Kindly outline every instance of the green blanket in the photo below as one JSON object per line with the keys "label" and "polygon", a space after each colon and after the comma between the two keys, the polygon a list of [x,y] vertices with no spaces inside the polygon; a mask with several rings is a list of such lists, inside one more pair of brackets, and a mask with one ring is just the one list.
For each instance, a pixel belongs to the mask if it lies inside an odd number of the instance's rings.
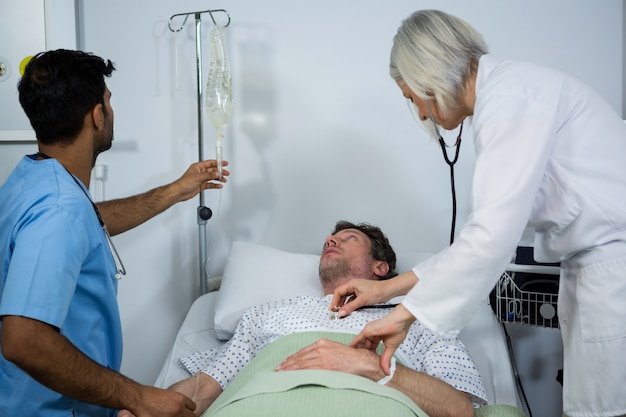
{"label": "green blanket", "polygon": [[[310,370],[275,372],[275,367],[285,358],[321,338],[326,338],[348,345],[355,335],[329,332],[307,332],[293,334],[280,338],[263,349],[242,371],[231,383],[203,415],[203,417],[281,417],[286,416],[309,417],[326,417],[335,415],[361,417],[381,417],[385,416],[410,417],[428,417],[408,396],[396,390],[376,383],[366,378],[345,373],[322,370]],[[496,406],[498,413],[488,413],[490,407],[484,407],[481,414],[475,414],[481,417],[523,417],[524,413],[512,414],[518,409]]]}

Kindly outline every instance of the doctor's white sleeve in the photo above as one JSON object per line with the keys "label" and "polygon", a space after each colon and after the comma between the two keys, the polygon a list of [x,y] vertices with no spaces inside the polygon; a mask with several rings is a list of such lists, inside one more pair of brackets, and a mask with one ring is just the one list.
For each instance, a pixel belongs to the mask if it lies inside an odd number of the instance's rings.
{"label": "doctor's white sleeve", "polygon": [[537,101],[520,92],[505,92],[484,93],[476,103],[473,124],[477,157],[472,184],[472,194],[471,211],[467,221],[451,246],[413,269],[420,280],[407,295],[402,303],[415,317],[424,323],[432,330],[446,336],[455,336],[465,326],[481,303],[486,298],[511,259],[530,216],[534,200],[541,183],[555,135],[555,108],[541,101]]}

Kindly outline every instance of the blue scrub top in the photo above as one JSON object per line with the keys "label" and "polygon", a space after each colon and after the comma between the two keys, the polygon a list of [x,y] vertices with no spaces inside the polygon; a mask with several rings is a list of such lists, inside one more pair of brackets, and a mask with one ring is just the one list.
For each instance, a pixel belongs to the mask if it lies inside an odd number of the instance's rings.
{"label": "blue scrub top", "polygon": [[[7,315],[24,316],[47,323],[54,327],[84,354],[103,366],[119,372],[122,356],[122,337],[117,298],[117,285],[115,264],[103,231],[88,197],[62,165],[53,159],[37,161],[34,154],[23,158],[0,189],[0,317]],[[43,386],[2,356],[0,351],[0,416],[112,416],[117,412],[66,397]]]}

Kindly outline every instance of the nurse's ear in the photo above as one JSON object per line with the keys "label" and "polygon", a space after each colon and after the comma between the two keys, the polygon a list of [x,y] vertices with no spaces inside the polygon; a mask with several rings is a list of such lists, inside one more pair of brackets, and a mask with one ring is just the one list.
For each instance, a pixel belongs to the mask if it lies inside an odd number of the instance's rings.
{"label": "nurse's ear", "polygon": [[103,104],[99,103],[94,107],[90,113],[93,125],[96,130],[102,130],[105,125],[105,115],[104,108]]}

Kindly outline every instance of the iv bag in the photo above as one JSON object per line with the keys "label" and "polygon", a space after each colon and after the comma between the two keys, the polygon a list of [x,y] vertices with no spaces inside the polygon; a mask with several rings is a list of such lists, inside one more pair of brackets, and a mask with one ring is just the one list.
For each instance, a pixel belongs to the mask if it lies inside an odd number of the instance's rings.
{"label": "iv bag", "polygon": [[223,27],[214,26],[210,33],[211,58],[206,93],[206,110],[209,118],[218,132],[227,124],[231,114],[233,106],[233,100],[230,67],[226,51],[224,34],[226,29]]}

